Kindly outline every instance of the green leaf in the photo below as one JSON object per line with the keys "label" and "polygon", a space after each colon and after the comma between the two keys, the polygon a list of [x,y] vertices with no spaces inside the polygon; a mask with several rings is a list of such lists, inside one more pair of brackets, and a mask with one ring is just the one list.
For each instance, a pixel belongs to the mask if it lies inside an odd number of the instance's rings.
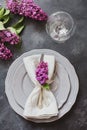
{"label": "green leaf", "polygon": [[13,24],[13,29],[14,27],[18,35],[19,34],[20,34],[24,28],[23,22],[24,18],[23,16],[14,26]]}
{"label": "green leaf", "polygon": [[17,34],[16,30],[12,27],[8,27],[7,29],[11,31],[13,33]]}
{"label": "green leaf", "polygon": [[23,22],[24,18],[23,16],[15,25],[13,25],[14,28],[18,28]]}
{"label": "green leaf", "polygon": [[5,28],[2,22],[0,22],[0,30],[5,30]]}
{"label": "green leaf", "polygon": [[3,16],[4,17],[10,14],[10,10],[6,9],[5,8],[5,12]]}
{"label": "green leaf", "polygon": [[16,29],[17,34],[20,34],[24,28],[24,25]]}
{"label": "green leaf", "polygon": [[49,84],[45,84],[44,86],[43,84],[43,88],[47,89],[48,91],[50,88]]}
{"label": "green leaf", "polygon": [[5,10],[4,8],[0,8],[0,20],[2,18]]}
{"label": "green leaf", "polygon": [[9,21],[10,17],[10,11],[8,9],[0,8],[0,20],[5,24]]}
{"label": "green leaf", "polygon": [[10,19],[10,17],[8,16],[3,19],[3,24],[6,24]]}

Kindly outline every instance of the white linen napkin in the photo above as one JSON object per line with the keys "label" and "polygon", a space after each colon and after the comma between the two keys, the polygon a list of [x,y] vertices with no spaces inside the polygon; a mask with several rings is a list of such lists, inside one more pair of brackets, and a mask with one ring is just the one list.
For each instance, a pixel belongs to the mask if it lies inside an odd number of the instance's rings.
{"label": "white linen napkin", "polygon": [[[23,114],[25,118],[30,118],[43,119],[47,119],[58,115],[58,109],[56,100],[53,94],[50,90],[46,90],[45,88],[41,88],[41,86],[37,80],[36,79],[35,71],[38,64],[39,64],[41,57],[41,56],[39,53],[38,55],[34,55],[26,57],[23,60],[24,64],[27,72],[29,76],[33,83],[34,83],[35,87],[29,96],[25,104],[24,112]],[[51,55],[44,55],[43,60],[43,61],[48,63],[48,76],[49,80],[46,82],[49,82],[52,78],[54,72],[55,64],[55,57]],[[39,107],[38,105],[39,103]]]}

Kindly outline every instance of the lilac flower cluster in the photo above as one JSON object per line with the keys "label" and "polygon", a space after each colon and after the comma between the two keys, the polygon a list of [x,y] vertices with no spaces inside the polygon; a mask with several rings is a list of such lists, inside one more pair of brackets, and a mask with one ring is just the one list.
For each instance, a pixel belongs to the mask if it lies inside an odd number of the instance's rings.
{"label": "lilac flower cluster", "polygon": [[34,0],[22,0],[18,2],[17,0],[7,0],[7,6],[9,10],[13,13],[28,17],[36,20],[43,21],[47,20],[47,18],[48,18],[46,13],[36,4],[32,1]]}
{"label": "lilac flower cluster", "polygon": [[0,59],[5,60],[7,60],[11,58],[12,56],[12,54],[10,50],[2,43],[0,43]]}
{"label": "lilac flower cluster", "polygon": [[40,62],[36,69],[36,78],[39,82],[41,85],[47,84],[46,83],[46,82],[48,79],[48,64],[42,61],[43,62]]}
{"label": "lilac flower cluster", "polygon": [[1,31],[0,32],[0,42],[3,43],[8,43],[12,45],[15,45],[19,43],[20,41],[20,37],[14,33],[12,33],[8,30],[3,30]]}
{"label": "lilac flower cluster", "polygon": [[15,0],[6,0],[8,9],[15,14],[19,13],[18,12],[18,7],[19,9],[18,2]]}
{"label": "lilac flower cluster", "polygon": [[10,49],[9,49],[3,44],[8,43],[12,45],[15,45],[19,43],[20,41],[20,37],[14,33],[10,32],[12,31],[6,30],[1,30],[0,33],[0,59],[7,60],[11,58],[12,56],[12,51],[11,53]]}

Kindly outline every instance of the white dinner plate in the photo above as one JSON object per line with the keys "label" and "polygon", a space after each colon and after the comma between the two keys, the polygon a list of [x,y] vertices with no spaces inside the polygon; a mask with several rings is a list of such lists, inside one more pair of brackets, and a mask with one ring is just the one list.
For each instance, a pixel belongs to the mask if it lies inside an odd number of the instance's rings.
{"label": "white dinner plate", "polygon": [[[11,75],[12,77],[11,73],[12,71],[16,72],[13,70],[13,66],[16,66],[17,60],[19,59],[20,62],[20,64],[23,59],[23,57],[30,55],[43,53],[46,54],[50,54],[55,55],[56,59],[57,61],[58,59],[59,65],[60,63],[67,72],[69,77],[69,78],[71,86],[71,92],[68,99],[67,98],[67,102],[64,105],[59,111],[59,115],[57,117],[53,117],[48,120],[33,120],[31,121],[38,122],[49,122],[54,121],[60,118],[66,113],[70,110],[74,103],[76,99],[79,87],[78,79],[74,69],[70,62],[64,57],[58,53],[54,51],[45,49],[42,49],[38,50],[33,50],[24,54],[19,58],[12,64],[8,72],[5,84],[6,87],[5,92],[6,90],[6,94],[8,98],[9,102],[12,107],[19,115],[23,116],[23,109],[20,104],[16,102],[14,96],[12,92],[12,88],[10,87],[13,87],[9,85],[9,82],[11,79]],[[7,90],[10,89],[9,91]],[[10,77],[10,80],[9,79]]]}

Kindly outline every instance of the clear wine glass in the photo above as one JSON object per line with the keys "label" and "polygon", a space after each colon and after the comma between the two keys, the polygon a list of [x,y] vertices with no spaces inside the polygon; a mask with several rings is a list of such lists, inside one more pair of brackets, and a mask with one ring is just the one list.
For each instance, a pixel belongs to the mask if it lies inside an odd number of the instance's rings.
{"label": "clear wine glass", "polygon": [[62,43],[69,39],[74,33],[76,27],[73,19],[70,14],[67,13],[67,12],[59,11],[61,12],[52,13],[54,14],[50,15],[47,21],[46,28],[46,30],[49,36],[54,40],[59,43]]}

